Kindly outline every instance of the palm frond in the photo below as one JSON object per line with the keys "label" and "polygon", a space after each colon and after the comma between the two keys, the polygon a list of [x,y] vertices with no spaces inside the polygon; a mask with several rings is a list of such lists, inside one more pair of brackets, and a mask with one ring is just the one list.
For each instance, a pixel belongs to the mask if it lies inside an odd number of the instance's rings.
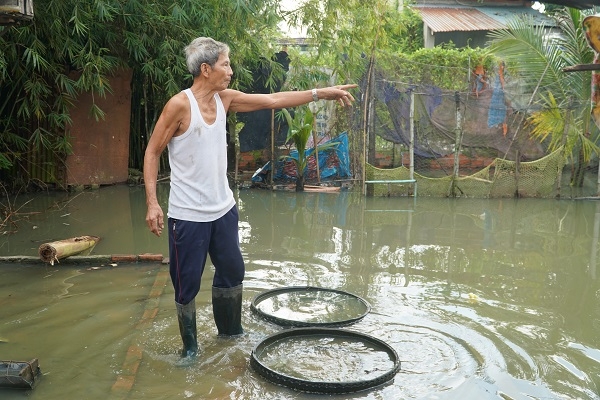
{"label": "palm frond", "polygon": [[507,23],[508,29],[491,32],[490,50],[506,63],[508,69],[514,72],[528,85],[532,87],[539,83],[542,88],[553,92],[560,101],[569,97],[572,86],[569,82],[569,78],[563,70],[567,65],[563,54],[564,50],[556,41],[549,38],[544,27],[535,25],[531,17],[517,17]]}

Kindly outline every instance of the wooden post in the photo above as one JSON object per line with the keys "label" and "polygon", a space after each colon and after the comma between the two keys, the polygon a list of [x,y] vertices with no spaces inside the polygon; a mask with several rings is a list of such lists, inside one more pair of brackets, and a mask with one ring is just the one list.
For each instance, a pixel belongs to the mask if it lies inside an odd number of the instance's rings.
{"label": "wooden post", "polygon": [[275,170],[275,163],[274,159],[275,155],[275,142],[274,144],[275,136],[275,132],[274,121],[275,111],[273,108],[271,111],[271,155],[270,159],[271,163],[270,184],[271,188],[273,187],[273,182]]}
{"label": "wooden post", "polygon": [[313,125],[312,134],[314,151],[314,155],[316,163],[317,182],[320,183],[320,176],[319,157],[317,137],[317,130],[316,115],[318,114],[318,110],[315,104],[310,102],[309,106],[310,112],[314,113],[313,114]]}
{"label": "wooden post", "polygon": [[362,164],[363,168],[362,172],[363,194],[367,194],[366,185],[364,183],[366,179],[366,164],[368,163],[367,152],[367,145],[370,134],[369,130],[371,102],[371,96],[372,82],[374,71],[374,54],[372,54],[370,59],[367,76],[367,80],[363,102],[364,107],[363,112],[363,139]]}
{"label": "wooden post", "polygon": [[231,124],[230,129],[230,141],[233,142],[235,158],[234,161],[234,182],[237,186],[238,180],[239,158],[240,158],[239,137],[236,131],[237,131],[235,124]]}
{"label": "wooden post", "polygon": [[409,177],[411,180],[414,179],[414,91],[411,87],[410,92],[410,114],[409,119],[410,127],[409,132],[410,130],[409,147]]}
{"label": "wooden post", "polygon": [[461,145],[461,132],[462,134],[461,125],[460,102],[460,96],[458,92],[455,92],[456,119],[455,132],[454,160],[452,183],[451,188],[451,194],[454,198],[456,195],[456,183],[459,176],[459,167],[460,159],[459,157]]}

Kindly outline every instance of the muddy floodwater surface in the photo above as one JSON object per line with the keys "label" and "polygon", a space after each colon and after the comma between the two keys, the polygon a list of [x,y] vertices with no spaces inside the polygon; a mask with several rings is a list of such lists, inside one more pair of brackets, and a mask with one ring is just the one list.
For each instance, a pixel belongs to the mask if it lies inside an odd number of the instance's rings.
{"label": "muddy floodwater surface", "polygon": [[[402,367],[388,383],[356,393],[326,396],[337,399],[600,399],[600,200],[367,198],[354,191],[334,193],[294,193],[251,189],[235,191],[240,217],[240,243],[246,263],[242,320],[246,334],[236,339],[219,338],[212,317],[211,297],[212,265],[207,266],[196,302],[200,357],[190,365],[181,365],[178,355],[181,344],[168,266],[159,262],[61,261],[53,266],[34,259],[24,262],[0,262],[0,360],[39,360],[42,374],[33,390],[0,390],[1,399],[132,399],[311,399],[324,397],[269,383],[250,366],[251,351],[266,337],[286,329],[250,310],[254,297],[268,290],[290,286],[311,286],[347,291],[367,301],[371,310],[357,322],[343,328],[381,339],[397,352]],[[145,228],[145,200],[143,187],[114,186],[80,193],[46,193],[2,199],[10,215],[0,234],[0,256],[37,256],[40,244],[90,234],[102,238],[90,254],[102,255],[155,253],[168,256],[167,236],[155,237]],[[333,354],[325,354],[317,341],[304,338],[296,343],[285,343],[265,356],[272,365],[315,379],[337,380],[345,373],[354,380],[389,367],[389,360],[373,358],[368,345],[338,343]],[[168,184],[160,184],[159,195],[166,212]],[[319,304],[314,312],[327,319],[327,305]]]}

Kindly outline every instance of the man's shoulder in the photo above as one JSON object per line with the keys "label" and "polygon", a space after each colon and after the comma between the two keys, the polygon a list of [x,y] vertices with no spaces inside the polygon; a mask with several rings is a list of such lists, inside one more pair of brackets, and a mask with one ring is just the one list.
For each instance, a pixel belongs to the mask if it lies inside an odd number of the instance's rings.
{"label": "man's shoulder", "polygon": [[189,101],[186,94],[182,91],[170,97],[166,105],[169,107],[176,108],[178,108],[189,107]]}
{"label": "man's shoulder", "polygon": [[229,111],[229,108],[232,101],[235,97],[240,92],[236,90],[227,88],[223,90],[216,93],[219,97],[224,107],[226,112]]}
{"label": "man's shoulder", "polygon": [[232,99],[233,98],[238,95],[243,94],[243,93],[237,90],[228,88],[221,91],[217,93],[221,99],[226,100]]}

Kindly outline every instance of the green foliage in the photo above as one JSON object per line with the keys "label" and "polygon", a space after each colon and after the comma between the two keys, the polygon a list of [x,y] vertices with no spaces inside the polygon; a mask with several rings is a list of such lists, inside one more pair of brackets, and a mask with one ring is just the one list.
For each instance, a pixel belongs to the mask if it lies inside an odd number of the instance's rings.
{"label": "green foliage", "polygon": [[573,160],[571,185],[581,186],[583,182],[583,171],[593,153],[600,154],[600,148],[593,140],[590,131],[595,128],[591,121],[591,73],[566,73],[563,68],[579,64],[590,64],[593,59],[593,51],[588,47],[582,25],[583,20],[592,10],[583,11],[564,7],[553,14],[563,34],[555,39],[548,38],[543,28],[533,28],[531,19],[520,18],[510,22],[507,31],[499,31],[494,34],[492,50],[510,66],[512,70],[533,93],[533,86],[542,88],[534,99],[535,110],[530,114],[528,121],[532,127],[532,136],[547,144],[551,151],[564,144],[565,154]]}
{"label": "green foliage", "polygon": [[338,83],[351,81],[356,82],[362,77],[365,67],[365,60],[372,56],[378,48],[382,52],[394,51],[402,47],[408,49],[411,45],[407,32],[411,31],[413,25],[405,23],[405,14],[392,9],[388,0],[376,0],[367,2],[362,0],[308,0],[300,5],[294,10],[284,16],[291,26],[302,26],[306,28],[309,39],[314,46],[314,55],[317,60],[326,59],[332,75],[337,77]]}
{"label": "green foliage", "polygon": [[591,82],[590,73],[564,73],[565,67],[581,64],[590,64],[593,59],[593,53],[587,44],[582,27],[582,20],[591,12],[562,7],[554,16],[563,33],[560,37],[552,39],[548,37],[543,27],[535,27],[530,18],[517,18],[509,22],[508,30],[493,32],[491,49],[498,57],[505,61],[512,74],[518,77],[528,92],[533,93],[536,87],[544,89],[538,91],[533,103],[534,110],[527,121],[532,125],[532,135],[542,142],[547,142],[549,150],[552,151],[564,144],[566,153],[574,158],[583,157],[582,162],[588,162],[593,152],[599,152],[598,146],[590,140],[589,132],[592,127],[590,110]]}
{"label": "green foliage", "polygon": [[0,153],[0,169],[7,169],[13,166],[13,164],[6,154]]}
{"label": "green foliage", "polygon": [[[0,27],[0,133],[0,149],[9,148],[8,137],[19,137],[27,143],[27,151],[3,154],[10,160],[25,165],[30,152],[49,149],[59,156],[71,152],[68,134],[71,121],[69,111],[82,93],[90,93],[95,100],[111,93],[109,77],[122,68],[133,70],[130,167],[141,168],[141,154],[163,106],[170,97],[191,83],[191,76],[186,70],[182,49],[196,36],[210,36],[229,44],[232,51],[230,55],[235,74],[231,87],[245,91],[252,86],[252,71],[260,64],[268,64],[273,73],[267,80],[267,88],[284,72],[271,59],[279,33],[276,27],[282,15],[279,0],[193,0],[182,2],[160,2],[142,0],[36,0],[36,14],[32,24],[15,27]],[[333,83],[358,82],[364,75],[369,59],[405,60],[396,66],[414,73],[414,81],[423,78],[453,90],[452,65],[460,65],[453,56],[439,56],[449,67],[447,75],[422,71],[415,62],[431,63],[433,56],[425,56],[418,52],[413,56],[387,56],[396,53],[411,54],[422,45],[422,21],[410,7],[391,7],[389,0],[308,0],[284,15],[290,24],[306,28],[315,50],[308,56],[292,57],[294,71],[287,83],[289,87],[301,89]],[[94,120],[108,118],[95,102],[88,111]]]}
{"label": "green foliage", "polygon": [[[315,83],[330,84],[332,76],[336,78],[336,83],[347,82],[357,82],[362,78],[366,70],[369,55],[375,54],[379,57],[385,57],[394,53],[411,53],[423,46],[422,29],[422,22],[418,14],[409,7],[404,7],[401,12],[389,6],[388,2],[379,0],[375,2],[330,0],[325,3],[317,2],[308,2],[286,17],[292,25],[303,23],[308,26],[309,44],[313,46],[308,54],[302,54],[290,48],[293,72],[289,76],[288,87],[303,89],[314,87]],[[329,10],[330,14],[323,14],[322,10]]]}
{"label": "green foliage", "polygon": [[419,14],[409,7],[404,7],[402,11],[389,10],[389,17],[384,20],[386,24],[385,30],[392,37],[391,42],[393,43],[390,47],[396,51],[401,53],[410,54],[418,50],[423,48],[423,22]]}
{"label": "green foliage", "polygon": [[458,49],[447,46],[438,46],[430,49],[420,49],[411,54],[405,54],[399,53],[390,55],[381,53],[378,59],[380,68],[386,71],[386,76],[392,76],[396,72],[406,81],[420,84],[437,86],[445,90],[463,91],[469,89],[470,75],[477,65],[481,65],[488,71],[492,69],[497,60],[491,53],[484,49],[476,48],[462,48]]}
{"label": "green foliage", "polygon": [[324,86],[328,85],[331,78],[331,70],[326,67],[334,61],[324,57],[316,60],[311,55],[302,53],[293,48],[288,50],[291,61],[290,69],[285,84],[287,89],[294,90],[304,90],[323,85]]}
{"label": "green foliage", "polygon": [[307,107],[299,107],[295,112],[293,118],[287,109],[282,109],[281,112],[284,116],[288,125],[288,132],[286,142],[292,141],[294,144],[298,153],[297,159],[287,156],[286,157],[293,160],[296,165],[299,178],[302,178],[307,165],[306,146],[311,135],[313,127],[314,115]]}
{"label": "green foliage", "polygon": [[[17,136],[28,142],[30,151],[49,149],[65,154],[70,151],[67,134],[71,122],[69,111],[81,93],[91,93],[94,99],[101,98],[112,92],[108,78],[121,68],[133,69],[132,138],[147,138],[166,100],[192,81],[186,69],[182,50],[194,37],[209,36],[228,43],[232,49],[231,59],[237,73],[233,87],[244,88],[252,79],[244,70],[249,61],[272,52],[273,29],[280,20],[277,16],[278,0],[225,1],[219,0],[194,0],[183,2],[158,2],[146,0],[36,0],[34,21],[28,25],[0,27],[0,133],[0,152],[11,162],[26,164],[27,153],[11,154],[4,150],[11,145],[6,138]],[[89,111],[92,117],[98,120],[106,118],[104,111],[95,102]],[[135,143],[139,150],[145,143]],[[3,161],[1,169],[11,164]]]}
{"label": "green foliage", "polygon": [[[296,109],[293,118],[287,109],[282,109],[277,116],[279,119],[283,115],[288,125],[288,133],[286,139],[286,143],[293,142],[298,154],[296,159],[290,156],[282,156],[283,159],[291,160],[295,163],[298,172],[297,191],[303,190],[304,184],[304,173],[308,163],[308,159],[306,155],[307,145],[313,131],[314,123],[314,114],[307,106],[303,106]],[[317,145],[317,150],[322,151],[337,145],[332,143]]]}
{"label": "green foliage", "polygon": [[[377,65],[385,58],[390,59],[389,55],[398,52],[411,52],[422,46],[422,24],[417,14],[406,6],[399,11],[400,3],[387,0],[310,0],[302,2],[295,9],[283,15],[291,27],[304,27],[308,36],[307,43],[312,46],[308,57],[299,58],[294,55],[287,83],[288,88],[308,88],[328,84],[361,83],[364,79],[371,61],[376,61]],[[351,160],[353,172],[359,175],[365,160],[362,160],[365,134],[353,134],[363,129],[362,120],[364,113],[360,88],[352,91],[357,99],[356,106],[336,112],[334,121],[330,121],[333,132],[349,131],[350,145]],[[325,71],[325,76],[321,75]]]}
{"label": "green foliage", "polygon": [[0,143],[7,145],[4,151],[0,153],[0,169],[8,169],[14,167],[14,161],[19,159],[20,155],[27,151],[27,141],[21,137],[10,132],[0,132]]}

